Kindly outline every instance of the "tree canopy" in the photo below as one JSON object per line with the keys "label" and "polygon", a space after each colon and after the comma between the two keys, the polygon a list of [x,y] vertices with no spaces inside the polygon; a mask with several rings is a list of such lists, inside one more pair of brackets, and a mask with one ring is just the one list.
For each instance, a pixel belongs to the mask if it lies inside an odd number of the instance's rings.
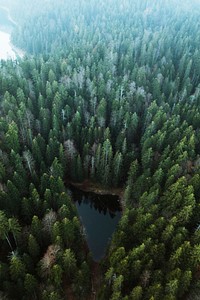
{"label": "tree canopy", "polygon": [[86,299],[91,292],[92,260],[86,248],[82,230],[75,206],[66,189],[65,181],[81,182],[88,180],[108,188],[119,187],[124,190],[124,208],[123,215],[111,242],[102,266],[103,277],[97,299],[150,300],[194,299],[199,297],[200,236],[199,232],[200,196],[200,41],[199,19],[200,11],[198,1],[163,0],[159,1],[120,0],[32,1],[2,1],[0,3],[7,7],[17,24],[12,32],[12,43],[26,52],[25,57],[0,62],[0,291],[11,299],[63,299],[71,291],[77,299]]}

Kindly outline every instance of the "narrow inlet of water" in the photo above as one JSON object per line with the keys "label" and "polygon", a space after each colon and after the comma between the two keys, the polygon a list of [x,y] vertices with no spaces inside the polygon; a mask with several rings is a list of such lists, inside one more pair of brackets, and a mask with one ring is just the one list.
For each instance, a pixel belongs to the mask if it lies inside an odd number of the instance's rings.
{"label": "narrow inlet of water", "polygon": [[23,57],[24,53],[19,49],[15,47],[12,45],[11,40],[11,33],[13,29],[16,24],[14,20],[12,20],[9,14],[9,10],[0,6],[0,61],[1,59],[5,60],[10,59],[16,60],[19,55],[19,57]]}
{"label": "narrow inlet of water", "polygon": [[88,192],[83,192],[75,187],[70,187],[71,196],[73,199],[76,205],[80,219],[84,228],[89,249],[91,251],[94,261],[99,261],[105,256],[106,250],[119,221],[121,217],[121,210],[119,198],[118,196],[106,195],[99,195],[94,193]]}

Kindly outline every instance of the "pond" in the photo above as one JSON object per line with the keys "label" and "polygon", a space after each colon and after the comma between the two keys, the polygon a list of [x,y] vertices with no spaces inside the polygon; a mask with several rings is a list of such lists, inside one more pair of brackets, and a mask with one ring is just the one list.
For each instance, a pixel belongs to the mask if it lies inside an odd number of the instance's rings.
{"label": "pond", "polygon": [[83,192],[76,188],[70,186],[71,195],[76,205],[80,219],[84,228],[89,249],[91,251],[94,261],[99,261],[105,256],[106,250],[119,221],[121,217],[121,208],[119,198],[118,196],[106,195],[100,195],[93,193],[87,192]]}

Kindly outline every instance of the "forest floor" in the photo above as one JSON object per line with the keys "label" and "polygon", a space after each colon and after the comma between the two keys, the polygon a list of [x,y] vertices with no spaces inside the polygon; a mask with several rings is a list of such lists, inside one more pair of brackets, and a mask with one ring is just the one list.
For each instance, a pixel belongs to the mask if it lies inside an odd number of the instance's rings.
{"label": "forest floor", "polygon": [[85,180],[81,183],[78,183],[70,181],[66,182],[69,184],[84,192],[91,192],[100,195],[107,195],[118,196],[119,198],[122,210],[124,210],[125,206],[124,199],[124,189],[122,188],[106,188],[97,183],[95,183],[89,180]]}
{"label": "forest floor", "polygon": [[67,284],[66,284],[64,288],[65,298],[67,300],[77,300],[72,289],[72,286]]}
{"label": "forest floor", "polygon": [[91,294],[88,300],[96,300],[97,298],[98,293],[101,287],[102,281],[102,274],[100,266],[98,262],[93,262],[92,267],[92,268],[91,272],[92,276],[91,280],[92,286]]}
{"label": "forest floor", "polygon": [[[91,291],[86,300],[97,300],[97,296],[99,291],[101,287],[102,282],[102,278],[103,278],[100,266],[98,262],[95,262],[93,261],[91,269]],[[72,286],[69,284],[65,283],[64,286],[64,290],[66,299],[69,300],[77,300],[72,289]]]}

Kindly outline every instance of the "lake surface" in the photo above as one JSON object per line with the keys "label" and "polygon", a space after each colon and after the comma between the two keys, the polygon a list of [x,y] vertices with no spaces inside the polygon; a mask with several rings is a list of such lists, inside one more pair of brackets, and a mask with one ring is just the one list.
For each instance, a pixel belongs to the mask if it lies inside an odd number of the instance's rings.
{"label": "lake surface", "polygon": [[98,261],[104,257],[106,250],[118,223],[121,217],[121,210],[119,198],[117,196],[103,195],[99,195],[92,193],[83,192],[73,187],[70,188],[72,195],[73,200],[75,201],[79,216],[84,227],[88,246],[92,254],[94,260]]}
{"label": "lake surface", "polygon": [[0,59],[2,59],[6,60],[10,58],[12,59],[16,59],[16,54],[13,50],[13,47],[10,40],[10,34],[2,31],[0,31]]}
{"label": "lake surface", "polygon": [[17,55],[22,56],[23,56],[22,53],[20,53],[19,49],[14,49],[14,47],[11,42],[11,34],[10,34],[13,28],[14,24],[9,17],[8,10],[7,12],[4,8],[0,7],[0,59],[5,59],[3,60],[12,59],[16,59]]}

